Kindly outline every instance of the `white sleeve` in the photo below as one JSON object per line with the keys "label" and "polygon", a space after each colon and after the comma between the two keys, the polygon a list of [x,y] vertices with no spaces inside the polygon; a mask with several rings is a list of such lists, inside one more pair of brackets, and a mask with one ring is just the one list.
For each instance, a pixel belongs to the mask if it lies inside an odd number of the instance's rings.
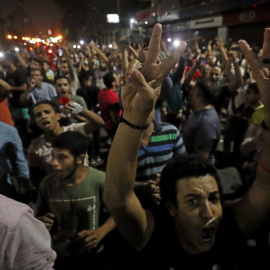
{"label": "white sleeve", "polygon": [[51,238],[49,233],[44,224],[33,216],[33,212],[30,208],[26,211],[24,211],[18,220],[18,222],[11,231],[9,241],[6,252],[6,259],[7,269],[20,270],[27,270],[31,269],[40,270],[48,270],[53,269],[54,262],[56,258],[56,253],[52,250],[51,245]]}

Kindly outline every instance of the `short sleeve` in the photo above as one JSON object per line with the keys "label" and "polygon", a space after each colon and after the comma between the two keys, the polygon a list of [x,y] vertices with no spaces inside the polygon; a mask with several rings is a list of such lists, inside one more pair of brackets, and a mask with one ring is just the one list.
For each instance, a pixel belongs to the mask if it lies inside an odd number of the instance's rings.
{"label": "short sleeve", "polygon": [[53,269],[54,262],[56,257],[56,253],[52,250],[51,245],[51,237],[44,224],[40,221],[35,218],[31,209],[24,211],[18,221],[18,222],[11,231],[10,234],[9,242],[7,246],[7,252],[6,257],[8,269],[19,270],[27,270],[32,269],[41,270]]}

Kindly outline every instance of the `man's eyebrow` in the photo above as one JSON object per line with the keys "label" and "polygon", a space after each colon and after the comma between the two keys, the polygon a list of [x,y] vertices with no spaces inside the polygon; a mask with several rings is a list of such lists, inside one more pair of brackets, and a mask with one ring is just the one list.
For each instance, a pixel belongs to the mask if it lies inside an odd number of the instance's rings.
{"label": "man's eyebrow", "polygon": [[220,193],[217,189],[216,191],[210,192],[209,196],[210,195],[211,196],[220,195]]}
{"label": "man's eyebrow", "polygon": [[191,197],[197,197],[197,198],[201,196],[200,194],[196,193],[190,193],[186,194],[183,198],[185,199]]}

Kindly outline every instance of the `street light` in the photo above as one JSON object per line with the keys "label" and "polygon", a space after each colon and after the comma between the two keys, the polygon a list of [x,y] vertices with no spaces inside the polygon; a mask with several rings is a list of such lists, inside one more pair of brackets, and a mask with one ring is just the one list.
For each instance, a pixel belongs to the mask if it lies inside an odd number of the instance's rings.
{"label": "street light", "polygon": [[130,21],[130,29],[132,33],[133,31],[133,24],[135,23],[135,19],[133,18],[131,18]]}
{"label": "street light", "polygon": [[173,43],[174,46],[177,47],[180,45],[180,40],[175,40]]}

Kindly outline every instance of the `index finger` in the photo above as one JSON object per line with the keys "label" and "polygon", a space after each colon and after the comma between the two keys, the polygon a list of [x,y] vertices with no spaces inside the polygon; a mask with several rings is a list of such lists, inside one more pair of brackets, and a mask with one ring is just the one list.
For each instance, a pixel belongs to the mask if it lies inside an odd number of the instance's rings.
{"label": "index finger", "polygon": [[93,230],[84,230],[82,231],[77,234],[80,238],[84,238],[95,233],[95,231]]}
{"label": "index finger", "polygon": [[263,52],[263,58],[266,59],[270,59],[270,28],[266,28],[264,34]]}
{"label": "index finger", "polygon": [[53,213],[49,212],[46,214],[46,217],[55,218],[55,215]]}
{"label": "index finger", "polygon": [[145,63],[146,65],[149,64],[156,63],[160,50],[160,44],[162,31],[162,27],[161,24],[157,23],[154,27],[152,33],[152,34],[149,45],[149,49],[147,54]]}

